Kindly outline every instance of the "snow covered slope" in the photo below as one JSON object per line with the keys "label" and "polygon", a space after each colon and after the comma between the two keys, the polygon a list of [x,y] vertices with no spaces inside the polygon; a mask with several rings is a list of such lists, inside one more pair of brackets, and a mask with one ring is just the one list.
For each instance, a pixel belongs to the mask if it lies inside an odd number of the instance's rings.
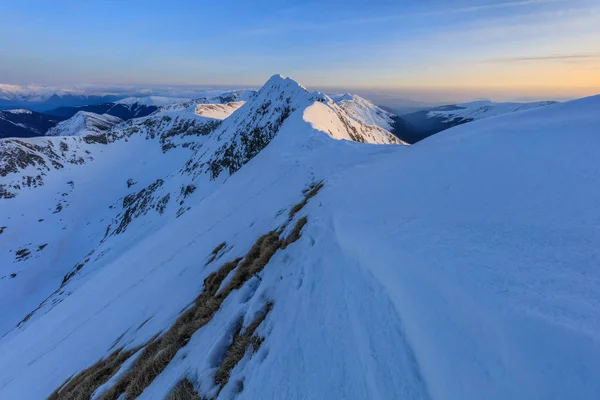
{"label": "snow covered slope", "polygon": [[458,125],[474,121],[516,112],[520,112],[556,104],[554,101],[548,101],[528,103],[498,103],[490,101],[477,101],[475,102],[443,106],[434,109],[415,112],[397,117],[393,126],[395,134],[404,140],[412,144],[434,134]]}
{"label": "snow covered slope", "polygon": [[[178,218],[188,211],[187,198],[192,195],[207,196],[225,180],[264,148],[288,119],[297,121],[303,129],[310,126],[303,118],[304,110],[324,96],[318,93],[310,94],[292,80],[275,77],[247,103],[207,104],[202,101],[191,101],[163,107],[149,116],[124,122],[98,134],[73,130],[76,136],[39,138],[27,140],[7,140],[0,142],[0,197],[6,202],[0,211],[0,226],[6,227],[0,247],[0,265],[11,265],[10,269],[3,272],[5,290],[0,285],[0,301],[16,305],[0,310],[0,335],[13,327],[42,302],[42,308],[51,306],[69,294],[69,290],[61,288],[72,278],[94,269],[94,261],[127,247],[130,224],[142,230],[131,233],[138,239],[171,218]],[[390,134],[349,121],[345,126],[336,113],[325,115],[334,120],[326,133],[346,137],[354,136],[363,141],[394,141]]]}
{"label": "snow covered slope", "polygon": [[395,115],[376,106],[370,102],[357,95],[347,93],[345,94],[332,97],[351,117],[365,124],[378,126],[388,131],[393,131],[394,119]]}
{"label": "snow covered slope", "polygon": [[[291,80],[276,76],[245,104],[206,134],[173,129],[175,110],[150,119],[147,126],[128,121],[96,149],[88,148],[95,160],[47,174],[45,186],[20,191],[18,199],[3,199],[0,245],[30,242],[26,261],[33,270],[49,249],[57,262],[47,272],[65,263],[65,253],[81,254],[82,261],[68,274],[59,289],[20,325],[0,338],[0,398],[116,398],[166,399],[173,390],[222,399],[340,398],[351,399],[596,399],[600,389],[596,374],[600,367],[600,274],[597,270],[600,163],[597,159],[600,96],[464,125],[411,146],[378,146],[339,139],[347,134],[370,142],[380,131],[360,125],[326,96],[308,92]],[[22,230],[40,215],[54,219],[45,227],[52,238],[54,226],[63,223],[70,235],[37,251],[44,238]],[[44,213],[42,204],[68,185],[68,176],[75,177],[68,207],[53,217]],[[17,277],[0,280],[4,305],[24,269]],[[164,150],[159,141],[165,137],[178,146]],[[22,207],[28,207],[28,215],[19,217]]]}
{"label": "snow covered slope", "polygon": [[48,130],[45,134],[47,136],[67,136],[82,135],[97,134],[108,130],[123,121],[121,119],[107,114],[103,114],[101,115],[84,111],[80,111],[72,117],[61,122],[54,127]]}
{"label": "snow covered slope", "polygon": [[526,103],[497,103],[490,101],[477,101],[473,102],[441,107],[435,109],[428,112],[427,117],[439,119],[444,123],[455,122],[468,122],[515,112],[533,109],[536,108],[556,104],[554,101],[549,101]]}

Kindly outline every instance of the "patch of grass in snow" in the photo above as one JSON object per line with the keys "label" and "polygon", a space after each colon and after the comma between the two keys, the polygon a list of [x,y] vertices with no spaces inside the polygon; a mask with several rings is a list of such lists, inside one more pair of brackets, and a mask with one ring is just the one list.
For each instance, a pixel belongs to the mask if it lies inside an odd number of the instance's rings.
{"label": "patch of grass in snow", "polygon": [[292,243],[296,241],[300,238],[301,234],[301,231],[304,226],[308,221],[307,217],[305,216],[304,216],[298,220],[294,228],[290,234],[281,244],[281,249],[285,249]]}
{"label": "patch of grass in snow", "polygon": [[113,352],[106,358],[99,361],[90,367],[75,376],[70,378],[48,397],[48,400],[89,400],[92,395],[97,388],[105,383],[118,371],[122,364],[136,352],[140,348],[125,351],[121,348]]}
{"label": "patch of grass in snow", "polygon": [[229,379],[231,371],[241,360],[247,352],[248,348],[252,345],[252,351],[256,353],[265,339],[254,334],[256,330],[265,319],[273,307],[273,302],[268,302],[265,309],[262,313],[260,313],[245,329],[243,333],[241,322],[237,331],[234,336],[233,340],[227,351],[223,360],[218,370],[215,375],[214,382],[222,388],[226,385]]}
{"label": "patch of grass in snow", "polygon": [[[117,382],[101,396],[101,400],[127,400],[137,398],[171,362],[179,350],[187,344],[195,332],[209,323],[224,301],[233,291],[241,288],[253,276],[261,272],[278,250],[283,250],[300,238],[301,231],[308,220],[305,215],[297,221],[294,228],[288,237],[282,238],[282,234],[291,219],[284,226],[260,236],[245,256],[223,264],[218,270],[210,274],[204,281],[204,290],[195,300],[192,306],[181,314],[168,331],[162,335],[158,334],[148,342],[130,370],[123,374]],[[115,351],[107,358],[71,378],[51,395],[50,400],[75,399],[87,399],[101,385],[110,379],[119,368],[139,348],[125,352],[120,349]],[[221,389],[227,384],[231,371],[243,357],[250,345],[256,352],[265,339],[254,334],[259,325],[264,321],[273,307],[273,303],[267,303],[263,312],[255,318],[242,333],[242,323],[226,352],[214,379]],[[171,397],[189,394],[194,385],[186,378],[178,384],[168,399],[199,398],[201,397]],[[299,209],[318,193],[323,185],[321,181],[305,190],[305,197]],[[223,241],[211,253],[214,257],[227,245]],[[233,272],[232,278],[223,289],[217,294],[226,277]]]}
{"label": "patch of grass in snow", "polygon": [[305,194],[305,198],[299,203],[293,206],[289,213],[290,221],[294,217],[297,212],[304,208],[310,199],[318,194],[318,193],[324,185],[323,181],[317,182],[319,183],[314,183],[302,192]]}
{"label": "patch of grass in snow", "polygon": [[196,391],[192,383],[188,378],[184,378],[178,383],[168,397],[167,400],[202,400],[202,398]]}
{"label": "patch of grass in snow", "polygon": [[213,262],[217,257],[220,251],[225,248],[225,247],[227,243],[225,242],[223,242],[218,245],[213,250],[209,259],[206,263],[205,266],[206,266]]}
{"label": "patch of grass in snow", "polygon": [[231,280],[219,295],[223,299],[229,295],[234,289],[238,289],[254,275],[260,272],[266,265],[279,248],[281,243],[279,230],[274,230],[260,237],[255,243],[240,264]]}

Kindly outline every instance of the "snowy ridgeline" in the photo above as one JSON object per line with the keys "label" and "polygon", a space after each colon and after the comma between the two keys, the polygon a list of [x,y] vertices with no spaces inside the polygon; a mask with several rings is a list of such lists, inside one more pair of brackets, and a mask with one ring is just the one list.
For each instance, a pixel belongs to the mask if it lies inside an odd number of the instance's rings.
{"label": "snowy ridgeline", "polygon": [[498,103],[490,101],[476,101],[472,102],[440,107],[428,112],[426,117],[439,119],[444,123],[450,123],[458,121],[473,121],[498,116],[515,112],[528,110],[552,105],[558,103],[553,101],[548,101],[524,103],[513,103],[509,102],[503,103]]}
{"label": "snowy ridgeline", "polygon": [[[398,143],[383,126],[369,125],[377,116],[359,117],[364,107],[344,108],[343,101],[307,91],[292,80],[274,76],[256,95],[232,105],[191,104],[163,109],[150,116],[115,126],[97,143],[94,135],[65,138],[41,138],[3,144],[22,156],[0,160],[0,181],[15,197],[0,199],[0,264],[9,266],[0,282],[0,304],[16,305],[0,309],[3,337],[0,342],[0,399],[78,398],[167,398],[172,391],[222,399],[340,398],[353,399],[596,399],[600,389],[596,374],[600,367],[600,274],[597,270],[600,163],[597,159],[600,96],[462,125],[413,146],[374,146],[367,143]],[[16,187],[17,177],[38,176],[42,184]],[[80,154],[84,162],[71,163]]]}

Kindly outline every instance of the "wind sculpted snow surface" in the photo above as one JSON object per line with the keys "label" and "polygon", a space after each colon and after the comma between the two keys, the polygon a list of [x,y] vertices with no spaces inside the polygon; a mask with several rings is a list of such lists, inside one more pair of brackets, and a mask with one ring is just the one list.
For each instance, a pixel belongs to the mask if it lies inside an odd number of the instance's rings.
{"label": "wind sculpted snow surface", "polygon": [[[261,235],[281,226],[285,236],[303,216],[308,217],[298,240],[276,251],[264,268],[223,299],[210,321],[197,330],[141,395],[143,399],[164,399],[184,376],[202,396],[223,399],[317,399],[321,398],[372,399],[596,399],[600,390],[600,337],[598,251],[600,190],[596,184],[600,170],[594,151],[598,146],[600,96],[457,127],[411,147],[374,145],[335,139],[336,123],[323,130],[338,114],[325,97],[304,92],[303,88],[276,76],[255,97],[224,121],[201,145],[205,151],[217,136],[238,151],[248,139],[236,127],[261,127],[266,133],[288,103],[290,112],[263,149],[232,172],[210,184],[207,176],[194,173],[197,189],[184,200],[190,208],[180,219],[149,214],[128,229],[126,245],[112,237],[102,245],[114,247],[110,256],[90,262],[93,270],[68,283],[70,295],[0,341],[0,398],[43,399],[68,379],[118,348],[135,349],[169,327],[205,288],[203,281],[226,262],[244,256]],[[215,378],[241,326],[248,327],[268,304],[273,304],[254,332],[260,339],[233,365],[225,384]],[[305,201],[304,189],[322,180],[323,188]],[[144,231],[141,221],[154,227]]]}

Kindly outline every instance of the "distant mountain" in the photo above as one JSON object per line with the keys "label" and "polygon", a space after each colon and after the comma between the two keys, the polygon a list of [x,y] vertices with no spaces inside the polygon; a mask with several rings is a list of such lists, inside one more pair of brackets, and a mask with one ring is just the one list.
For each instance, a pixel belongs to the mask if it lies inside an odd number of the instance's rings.
{"label": "distant mountain", "polygon": [[455,126],[474,121],[510,113],[528,110],[555,104],[558,102],[548,101],[528,103],[498,103],[490,101],[474,101],[476,102],[448,105],[420,111],[400,116],[396,116],[394,124],[394,132],[398,137],[407,142],[412,144],[434,134]]}
{"label": "distant mountain", "polygon": [[62,117],[69,118],[81,111],[85,112],[89,112],[97,114],[105,114],[117,117],[123,120],[127,120],[146,116],[156,111],[159,107],[155,105],[149,105],[142,103],[132,102],[134,103],[109,103],[93,105],[73,107],[61,107],[45,112],[48,114]]}
{"label": "distant mountain", "polygon": [[[102,105],[106,108],[108,103],[115,103],[129,105],[137,104],[149,107],[154,106],[158,107],[186,100],[203,98],[208,99],[213,103],[226,103],[245,100],[255,92],[251,90],[237,90],[231,91],[215,89],[148,88],[138,87],[119,88],[116,93],[98,91],[91,93],[86,90],[73,89],[63,89],[51,86],[41,86],[31,85],[25,86],[5,84],[0,83],[0,110],[23,108],[41,112],[53,111],[52,115],[57,115],[69,117],[73,115],[78,111],[88,111],[97,113],[103,109],[55,110],[64,107],[77,107]],[[140,113],[135,117],[140,117],[144,113]],[[115,114],[122,111],[115,110]],[[113,87],[106,90],[113,90]],[[155,93],[153,96],[148,93]]]}
{"label": "distant mountain", "polygon": [[31,137],[44,135],[47,130],[55,126],[65,118],[52,116],[24,109],[13,109],[15,110],[0,111],[0,138],[14,137],[19,138]]}
{"label": "distant mountain", "polygon": [[68,136],[83,135],[98,134],[106,131],[123,121],[120,118],[105,114],[102,115],[84,111],[80,111],[72,117],[66,120],[61,122],[54,127],[48,130],[45,134],[47,136]]}
{"label": "distant mountain", "polygon": [[14,96],[9,97],[7,96],[2,97],[2,93],[0,91],[0,109],[25,108],[40,112],[43,112],[61,107],[70,107],[88,105],[93,105],[107,103],[111,103],[123,98],[123,96],[111,95],[90,95],[68,94],[54,94],[47,98],[43,99],[36,97],[31,98],[24,96],[20,97]]}
{"label": "distant mountain", "polygon": [[159,96],[135,97],[130,97],[109,103],[72,107],[61,107],[45,112],[48,114],[58,116],[65,118],[69,118],[81,111],[89,112],[97,114],[105,114],[114,116],[124,120],[143,117],[151,114],[156,111],[161,107],[172,105],[178,105],[190,102],[196,104],[222,104],[246,100],[255,92],[251,90],[240,90],[236,91],[229,91],[217,96],[207,97],[203,97],[191,100],[186,98]]}

